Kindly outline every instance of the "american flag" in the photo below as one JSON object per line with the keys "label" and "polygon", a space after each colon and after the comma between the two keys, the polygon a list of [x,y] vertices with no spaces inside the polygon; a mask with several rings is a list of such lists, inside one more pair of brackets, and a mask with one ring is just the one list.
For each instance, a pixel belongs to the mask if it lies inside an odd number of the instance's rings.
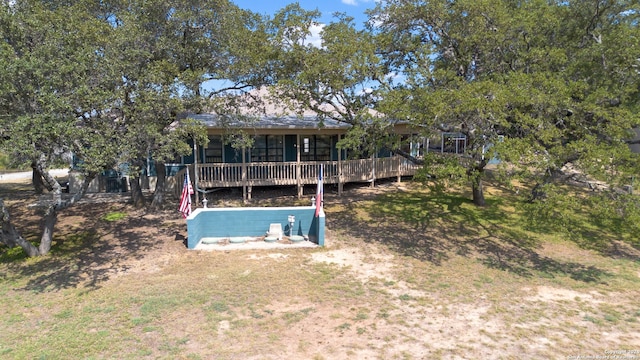
{"label": "american flag", "polygon": [[186,173],[184,180],[183,187],[181,195],[179,210],[182,214],[185,219],[190,215],[192,210],[191,207],[191,195],[194,194],[194,191],[190,181],[188,167]]}
{"label": "american flag", "polygon": [[323,205],[323,167],[324,166],[320,165],[318,180],[317,186],[316,199],[316,205],[315,216],[318,216]]}

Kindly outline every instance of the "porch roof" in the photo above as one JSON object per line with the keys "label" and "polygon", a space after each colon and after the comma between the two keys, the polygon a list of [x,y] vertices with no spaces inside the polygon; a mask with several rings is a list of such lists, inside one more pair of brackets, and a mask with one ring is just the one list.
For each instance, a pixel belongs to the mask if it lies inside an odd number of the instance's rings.
{"label": "porch roof", "polygon": [[264,116],[259,118],[255,117],[237,118],[232,119],[226,118],[222,118],[219,115],[210,113],[206,114],[191,114],[186,117],[200,121],[209,129],[235,128],[270,129],[334,129],[347,130],[352,125],[332,119],[324,119],[320,127],[320,121],[317,116],[304,115],[304,116],[287,115],[279,116]]}

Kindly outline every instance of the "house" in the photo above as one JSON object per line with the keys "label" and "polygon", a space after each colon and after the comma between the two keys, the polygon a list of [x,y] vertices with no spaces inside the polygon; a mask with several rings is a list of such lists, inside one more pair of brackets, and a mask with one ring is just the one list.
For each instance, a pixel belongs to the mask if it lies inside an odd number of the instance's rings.
{"label": "house", "polygon": [[[381,151],[366,158],[355,158],[347,151],[337,149],[337,142],[349,131],[350,125],[330,119],[324,119],[321,127],[316,115],[298,115],[265,116],[252,120],[221,124],[219,116],[213,114],[196,114],[187,117],[204,122],[208,130],[209,142],[206,147],[196,147],[197,159],[192,155],[183,158],[183,164],[188,164],[197,169],[191,176],[199,189],[206,189],[232,187],[242,187],[244,199],[250,199],[253,186],[297,186],[298,196],[302,198],[304,185],[317,184],[319,168],[323,166],[323,183],[328,184],[336,184],[340,194],[345,183],[356,182],[367,182],[373,184],[377,179],[390,178],[398,178],[415,175],[416,166],[400,156],[394,156],[390,151]],[[223,140],[226,133],[239,129],[243,130],[253,138],[253,144],[251,148],[238,149]],[[406,124],[398,124],[393,127],[396,133],[407,136],[413,133]]]}
{"label": "house", "polygon": [[[205,147],[193,146],[192,153],[166,165],[167,177],[167,186],[177,194],[181,192],[187,164],[196,189],[203,191],[220,188],[243,188],[243,199],[250,199],[253,188],[257,186],[296,186],[299,198],[303,195],[304,186],[318,183],[319,168],[323,167],[323,183],[337,185],[338,193],[342,193],[344,184],[355,182],[375,184],[376,180],[388,178],[400,178],[414,175],[418,166],[384,148],[363,158],[352,152],[338,149],[337,144],[351,128],[350,124],[326,118],[321,122],[317,114],[311,111],[295,112],[282,105],[275,105],[270,101],[266,90],[259,90],[256,97],[261,99],[260,111],[241,109],[242,117],[232,117],[211,113],[181,115],[201,122],[207,127],[209,142]],[[241,130],[252,138],[252,146],[243,148],[231,145],[226,139],[230,134]],[[405,123],[395,123],[392,130],[407,139],[412,138],[417,132]],[[402,150],[414,157],[420,157],[425,144],[408,142]],[[155,186],[155,168],[150,166],[145,169],[151,191]],[[104,186],[96,186],[96,191],[108,190],[110,182],[103,179]],[[196,202],[200,195],[196,191]]]}
{"label": "house", "polygon": [[[338,192],[342,193],[344,184],[354,182],[367,182],[373,185],[377,179],[411,176],[415,174],[417,166],[388,150],[381,150],[364,158],[345,150],[339,150],[337,144],[351,128],[350,124],[325,117],[321,122],[316,113],[311,111],[292,111],[286,106],[269,99],[268,90],[262,89],[252,94],[251,99],[259,99],[259,111],[243,109],[241,114],[251,114],[241,118],[232,118],[214,113],[198,114],[189,114],[185,116],[202,122],[207,127],[209,142],[205,147],[196,147],[190,156],[183,157],[181,163],[189,165],[192,171],[191,177],[199,190],[219,188],[242,187],[244,199],[250,199],[253,186],[297,186],[298,198],[302,197],[304,185],[317,184],[319,170],[322,165],[324,184],[337,184]],[[241,130],[253,139],[251,148],[233,147],[225,138],[228,134]],[[417,132],[404,123],[398,123],[392,128],[395,133],[408,138]],[[410,143],[404,150],[413,155],[418,155],[422,145]],[[184,169],[177,175],[176,192],[181,191]]]}

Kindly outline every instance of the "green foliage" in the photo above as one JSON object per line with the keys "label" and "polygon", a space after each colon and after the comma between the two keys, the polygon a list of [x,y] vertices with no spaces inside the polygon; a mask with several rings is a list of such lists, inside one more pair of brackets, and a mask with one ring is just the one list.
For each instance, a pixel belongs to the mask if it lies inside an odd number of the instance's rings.
{"label": "green foliage", "polygon": [[124,212],[119,212],[115,211],[117,212],[112,212],[108,213],[103,216],[103,219],[108,222],[115,222],[123,219],[127,217],[128,214]]}
{"label": "green foliage", "polygon": [[[352,18],[337,13],[335,21],[322,27],[321,45],[306,42],[312,26],[318,26],[319,11],[306,11],[297,4],[289,5],[269,19],[241,9],[227,0],[186,1],[182,0],[63,2],[20,0],[0,3],[0,148],[9,160],[3,166],[40,164],[46,169],[71,153],[82,160],[80,169],[87,178],[126,161],[134,179],[150,155],[160,163],[192,151],[185,139],[207,144],[206,129],[201,123],[180,117],[183,112],[213,109],[230,122],[238,119],[242,96],[230,101],[227,95],[276,84],[271,95],[298,110],[315,110],[321,126],[326,118],[350,124],[352,129],[337,145],[360,156],[372,155],[381,149],[397,149],[401,140],[389,130],[394,123],[404,122],[427,137],[444,131],[461,132],[467,139],[464,155],[455,157],[432,154],[426,157],[424,173],[417,176],[438,191],[471,181],[474,198],[481,195],[488,159],[498,156],[502,162],[498,173],[503,184],[515,179],[534,185],[543,196],[529,205],[533,228],[550,219],[544,226],[571,228],[582,223],[572,215],[584,207],[599,208],[600,214],[587,216],[596,224],[635,232],[639,218],[637,198],[618,193],[640,170],[638,155],[630,153],[626,141],[640,124],[637,50],[640,43],[638,3],[631,0],[601,2],[495,1],[482,0],[384,1],[371,11],[370,28],[358,30]],[[572,198],[553,185],[568,164],[588,181],[603,181],[610,190]],[[224,140],[237,149],[252,145],[246,132],[229,133]],[[204,85],[213,80],[226,80],[227,84],[213,90]],[[403,77],[400,83],[393,81],[395,74]],[[253,104],[257,113],[261,104]]]}
{"label": "green foliage", "polygon": [[[382,58],[389,70],[406,75],[405,83],[384,93],[382,108],[396,110],[427,135],[443,131],[459,132],[467,137],[467,145],[460,163],[472,174],[482,177],[489,148],[511,167],[511,174],[528,173],[529,181],[545,183],[566,164],[571,164],[584,174],[616,186],[636,172],[638,160],[630,155],[625,140],[630,137],[630,130],[639,125],[638,96],[637,50],[640,34],[637,24],[639,14],[636,1],[611,1],[607,6],[588,2],[502,1],[447,1],[409,2],[392,0],[379,4],[369,15],[380,25],[375,28]],[[508,140],[499,144],[501,136]]]}
{"label": "green foliage", "polygon": [[433,190],[439,192],[443,192],[452,187],[456,187],[465,182],[467,178],[466,174],[466,170],[455,156],[444,156],[437,154],[429,153],[424,156],[424,165],[415,176],[415,180],[425,183]]}
{"label": "green foliage", "polygon": [[22,250],[21,248],[17,247],[9,248],[3,245],[0,245],[0,262],[12,263],[20,260],[24,260],[26,258],[26,254]]}
{"label": "green foliage", "polygon": [[5,70],[0,76],[0,120],[3,124],[1,145],[13,161],[28,163],[44,154],[48,160],[70,151],[83,161],[81,167],[86,173],[98,173],[119,163],[129,162],[134,176],[138,165],[152,153],[155,160],[164,161],[190,152],[184,137],[195,138],[199,144],[206,143],[205,129],[188,122],[181,124],[176,116],[184,110],[202,111],[209,94],[202,85],[209,80],[223,79],[232,81],[237,89],[265,82],[264,58],[265,34],[260,17],[240,9],[226,0],[214,0],[202,2],[195,6],[190,2],[160,0],[123,3],[114,0],[91,5],[81,1],[55,5],[34,0],[3,3],[0,22],[3,40],[0,44],[0,62]]}
{"label": "green foliage", "polygon": [[[0,120],[3,129],[0,144],[15,163],[30,162],[43,157],[50,161],[67,151],[80,151],[85,144],[81,139],[86,130],[79,126],[78,119],[82,112],[96,110],[94,106],[103,101],[98,95],[105,92],[97,90],[101,85],[100,71],[104,65],[97,51],[104,43],[101,36],[106,26],[93,16],[83,4],[73,3],[57,7],[36,1],[18,1],[10,3],[3,3],[0,14],[0,29],[3,39],[0,49],[0,64],[4,70],[0,78]],[[99,141],[92,145],[97,149]]]}
{"label": "green foliage", "polygon": [[315,24],[319,15],[318,11],[306,11],[300,8],[298,4],[293,4],[279,12],[270,23],[271,41],[280,66],[275,72],[277,83],[273,92],[277,98],[282,99],[293,109],[301,112],[309,109],[318,115],[318,123],[321,128],[326,118],[352,125],[346,137],[339,144],[340,148],[352,150],[360,155],[367,156],[391,144],[390,131],[391,122],[388,117],[372,109],[378,101],[378,94],[380,87],[386,84],[385,73],[380,67],[380,59],[376,53],[376,45],[370,32],[356,28],[353,19],[343,14],[337,14],[334,22],[324,25],[321,34],[321,44],[309,44],[304,41],[305,36],[309,35],[308,29]]}
{"label": "green foliage", "polygon": [[11,163],[10,160],[9,156],[3,153],[0,153],[0,170],[5,170],[13,168]]}

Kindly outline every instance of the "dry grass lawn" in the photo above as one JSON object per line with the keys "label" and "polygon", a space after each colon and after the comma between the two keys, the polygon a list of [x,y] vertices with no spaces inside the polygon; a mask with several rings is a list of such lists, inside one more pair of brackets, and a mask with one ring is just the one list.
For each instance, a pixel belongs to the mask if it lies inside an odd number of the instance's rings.
{"label": "dry grass lawn", "polygon": [[[174,209],[152,215],[133,209],[124,202],[85,203],[61,213],[52,254],[39,259],[24,259],[19,251],[0,248],[0,358],[23,359],[496,359],[559,359],[574,355],[605,356],[609,351],[624,350],[640,359],[640,250],[614,237],[607,240],[608,250],[595,250],[552,233],[535,233],[521,227],[508,204],[491,200],[487,209],[476,209],[461,196],[435,197],[416,185],[388,183],[372,188],[352,185],[341,199],[328,190],[326,201],[328,244],[325,248],[227,251],[189,251],[184,246],[186,223]],[[37,220],[28,186],[2,184],[2,194],[26,237],[37,236]],[[289,193],[255,193],[257,204],[287,204],[296,202]],[[237,194],[214,193],[212,203],[231,203]],[[498,189],[489,189],[487,196],[492,200],[507,195]]]}

